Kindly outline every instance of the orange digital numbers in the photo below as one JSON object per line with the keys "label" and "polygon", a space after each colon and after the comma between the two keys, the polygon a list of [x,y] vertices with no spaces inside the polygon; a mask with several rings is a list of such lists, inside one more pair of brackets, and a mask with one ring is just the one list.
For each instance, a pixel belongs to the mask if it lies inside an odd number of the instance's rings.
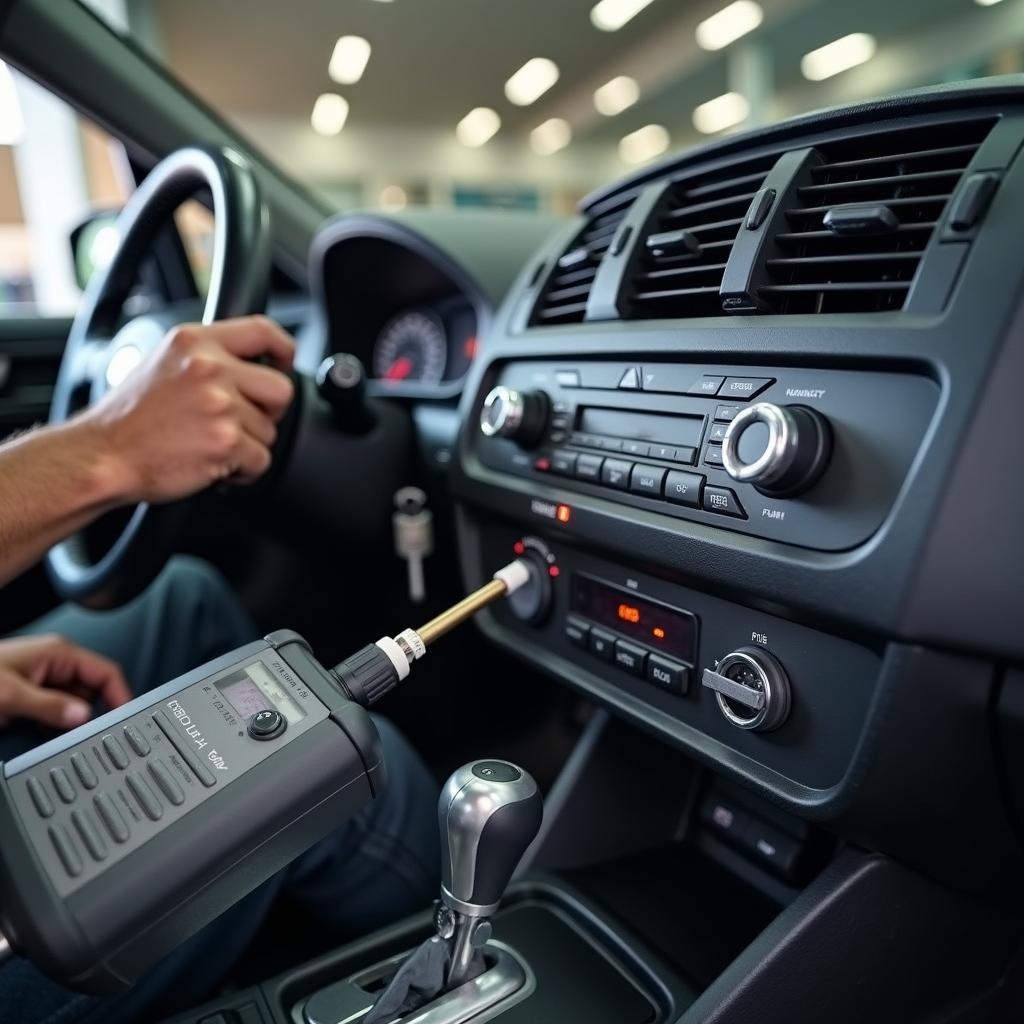
{"label": "orange digital numbers", "polygon": [[656,639],[661,640],[665,639],[666,635],[666,632],[664,628],[660,626],[657,626],[652,629],[652,634]]}
{"label": "orange digital numbers", "polygon": [[638,623],[640,619],[640,612],[638,608],[624,603],[619,603],[617,611],[618,618],[624,621],[632,623]]}

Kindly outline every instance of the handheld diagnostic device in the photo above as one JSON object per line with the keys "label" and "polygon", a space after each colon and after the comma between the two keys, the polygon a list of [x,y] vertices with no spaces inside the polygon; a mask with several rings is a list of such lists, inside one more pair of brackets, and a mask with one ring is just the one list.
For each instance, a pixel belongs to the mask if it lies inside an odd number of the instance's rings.
{"label": "handheld diagnostic device", "polygon": [[529,568],[517,561],[499,572],[491,582],[423,627],[372,643],[331,670],[322,666],[299,634],[285,630],[233,651],[7,763],[0,770],[0,938],[53,979],[82,991],[100,993],[122,990],[169,951],[361,809],[385,784],[380,737],[366,708],[403,679],[432,642],[477,611],[528,582]]}

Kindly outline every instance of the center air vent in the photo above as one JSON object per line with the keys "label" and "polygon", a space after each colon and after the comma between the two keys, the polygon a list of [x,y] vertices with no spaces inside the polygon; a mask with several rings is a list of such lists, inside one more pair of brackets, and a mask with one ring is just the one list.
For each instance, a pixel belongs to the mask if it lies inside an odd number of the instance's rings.
{"label": "center air vent", "polygon": [[777,158],[777,154],[677,181],[670,185],[641,243],[627,300],[629,318],[682,318],[723,315],[719,293],[726,265],[737,234],[752,200]]}
{"label": "center air vent", "polygon": [[797,189],[797,204],[785,209],[785,228],[777,235],[765,267],[769,283],[759,288],[758,295],[770,312],[803,314],[902,310],[928,241],[964,171],[995,121],[976,119],[868,134],[816,146],[824,161],[810,168],[810,181]]}
{"label": "center air vent", "polygon": [[538,324],[577,323],[583,321],[591,289],[599,267],[632,201],[630,196],[594,216],[569,248],[558,260],[546,283],[534,312],[533,323]]}

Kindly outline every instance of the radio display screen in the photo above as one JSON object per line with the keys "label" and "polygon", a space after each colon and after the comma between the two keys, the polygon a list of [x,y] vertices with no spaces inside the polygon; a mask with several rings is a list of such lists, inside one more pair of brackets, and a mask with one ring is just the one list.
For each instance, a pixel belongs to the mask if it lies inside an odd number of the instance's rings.
{"label": "radio display screen", "polygon": [[573,610],[589,620],[610,629],[690,665],[695,664],[697,639],[697,618],[691,613],[664,605],[582,574],[574,574],[571,602]]}
{"label": "radio display screen", "polygon": [[217,681],[216,685],[222,696],[242,719],[246,719],[263,710],[278,710],[290,725],[305,717],[306,712],[286,691],[284,687],[261,661],[257,660]]}
{"label": "radio display screen", "polygon": [[578,429],[585,433],[695,448],[699,447],[704,421],[704,416],[676,416],[592,407],[584,407],[580,412]]}

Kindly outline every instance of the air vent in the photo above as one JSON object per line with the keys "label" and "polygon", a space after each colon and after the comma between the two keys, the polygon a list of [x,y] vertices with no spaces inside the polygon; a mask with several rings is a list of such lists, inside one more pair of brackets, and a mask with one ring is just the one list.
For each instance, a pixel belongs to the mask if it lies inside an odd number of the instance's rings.
{"label": "air vent", "polygon": [[977,119],[869,134],[816,147],[825,161],[811,169],[810,182],[797,189],[798,204],[785,210],[786,229],[775,236],[772,254],[765,264],[769,284],[758,289],[761,300],[775,313],[830,313],[902,310],[925,249],[965,168],[993,125],[994,119]]}
{"label": "air vent", "polygon": [[547,281],[534,312],[533,324],[579,323],[583,321],[590,292],[599,267],[614,237],[632,202],[632,197],[628,197],[593,218],[558,261]]}
{"label": "air vent", "polygon": [[632,279],[628,315],[632,318],[684,318],[723,315],[719,292],[728,258],[748,207],[777,158],[777,154],[675,182],[669,186],[661,205],[642,242]]}

